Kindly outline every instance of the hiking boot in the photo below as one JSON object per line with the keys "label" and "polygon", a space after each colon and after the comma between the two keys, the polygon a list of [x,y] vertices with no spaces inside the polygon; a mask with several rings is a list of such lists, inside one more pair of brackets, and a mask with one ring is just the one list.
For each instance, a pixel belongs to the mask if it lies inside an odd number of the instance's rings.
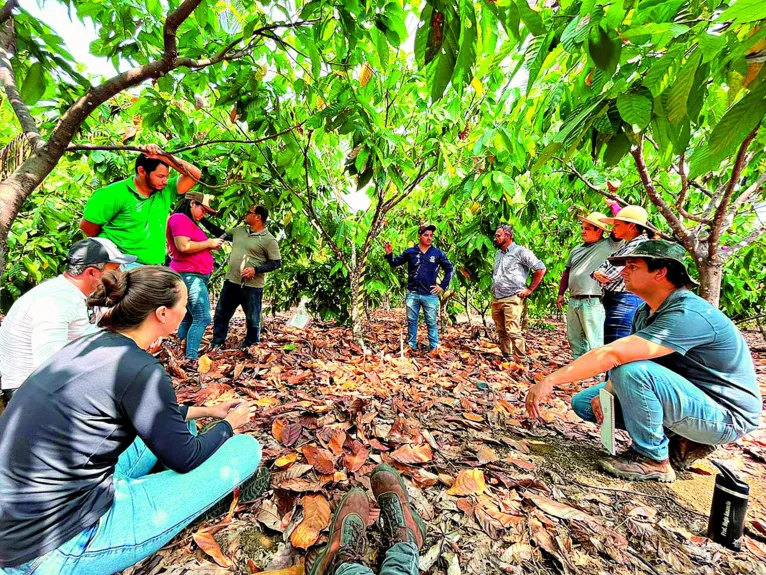
{"label": "hiking boot", "polygon": [[602,460],[599,465],[601,469],[614,476],[631,481],[644,481],[653,480],[665,483],[670,483],[674,482],[676,478],[675,473],[668,460],[660,462],[644,457],[632,450],[624,455],[606,460]]}
{"label": "hiking boot", "polygon": [[675,470],[684,471],[690,468],[694,462],[700,459],[706,458],[716,450],[717,446],[713,445],[704,445],[682,437],[677,434],[669,438],[669,455],[670,463]]}
{"label": "hiking boot", "polygon": [[327,545],[314,557],[306,560],[306,574],[311,575],[332,575],[339,566],[344,563],[354,563],[363,564],[366,544],[366,536],[365,532],[369,517],[369,500],[363,490],[356,488],[345,494],[334,514],[329,530]]}
{"label": "hiking boot", "polygon": [[426,534],[425,523],[409,502],[409,497],[403,480],[399,473],[392,467],[382,463],[374,469],[370,479],[372,489],[381,512],[384,540],[388,547],[401,542],[411,542],[416,544],[419,550],[423,547]]}
{"label": "hiking boot", "polygon": [[[255,474],[240,486],[239,503],[248,503],[254,501],[264,494],[270,488],[270,473],[268,469],[264,467],[259,467]],[[201,515],[198,521],[204,521],[225,515],[229,510],[233,501],[233,492],[225,496]]]}

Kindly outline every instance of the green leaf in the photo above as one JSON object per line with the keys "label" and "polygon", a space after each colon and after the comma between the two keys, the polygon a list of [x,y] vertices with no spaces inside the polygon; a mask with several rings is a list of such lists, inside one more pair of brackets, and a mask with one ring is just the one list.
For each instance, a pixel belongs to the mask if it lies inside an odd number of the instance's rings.
{"label": "green leaf", "polygon": [[546,35],[533,38],[525,56],[525,64],[529,72],[527,87],[527,92],[530,91],[537,77],[548,54],[553,35],[553,30]]}
{"label": "green leaf", "polygon": [[766,83],[764,83],[747,95],[729,109],[713,130],[705,146],[695,152],[690,160],[690,178],[696,177],[708,171],[715,170],[727,156],[733,155],[750,132],[761,122],[766,115]]}
{"label": "green leaf", "polygon": [[630,28],[621,33],[627,39],[632,39],[643,36],[649,36],[652,43],[656,45],[668,40],[684,34],[689,31],[689,27],[681,24],[671,23],[651,23]]}
{"label": "green leaf", "polygon": [[604,155],[604,160],[607,167],[618,165],[620,161],[630,150],[631,144],[627,137],[624,133],[620,133],[609,140]]}
{"label": "green leaf", "polygon": [[561,38],[561,42],[567,52],[573,53],[577,51],[577,45],[583,43],[588,37],[589,26],[591,19],[590,15],[586,15],[585,17],[575,16],[571,22],[567,26],[562,33]]}
{"label": "green leaf", "polygon": [[727,43],[725,35],[711,35],[704,31],[696,37],[699,47],[703,54],[703,58],[702,62],[706,63],[710,62],[725,48]]}
{"label": "green leaf", "polygon": [[440,99],[448,86],[454,72],[457,59],[460,33],[460,24],[459,17],[453,6],[448,6],[443,14],[443,40],[440,48],[428,66],[426,76],[431,89],[431,100],[436,101]]}
{"label": "green leaf", "polygon": [[472,69],[476,59],[477,22],[472,0],[460,0],[460,45],[451,81],[454,87],[470,83],[473,76]]}
{"label": "green leaf", "polygon": [[653,64],[647,73],[643,81],[643,85],[649,89],[655,99],[666,89],[671,71],[679,60],[684,51],[684,46],[675,46]]}
{"label": "green leaf", "polygon": [[404,40],[407,36],[407,32],[405,24],[405,17],[401,6],[396,2],[390,2],[385,6],[383,14],[378,16],[389,32],[393,32],[394,36],[393,39],[390,33],[386,33],[388,40],[399,40],[390,43],[397,48]]}
{"label": "green leaf", "polygon": [[540,36],[546,33],[546,29],[541,15],[530,7],[526,0],[516,0],[516,2],[521,20],[533,36]]}
{"label": "green leaf", "polygon": [[557,142],[552,143],[547,145],[540,154],[537,160],[531,169],[531,173],[535,174],[534,173],[551,159],[557,153],[561,146],[561,144]]}
{"label": "green leaf", "polygon": [[645,129],[651,121],[653,103],[651,99],[643,95],[632,93],[627,93],[619,96],[616,101],[616,105],[621,117],[625,122],[634,126],[641,130]]}
{"label": "green leaf", "polygon": [[738,0],[721,14],[718,19],[719,22],[728,21],[733,21],[740,24],[766,19],[766,3],[762,0]]}
{"label": "green leaf", "polygon": [[621,45],[606,32],[601,26],[597,26],[590,31],[588,46],[589,54],[598,68],[613,73],[619,61],[621,50]]}
{"label": "green leaf", "polygon": [[667,91],[667,98],[666,107],[668,115],[668,119],[674,124],[678,124],[687,116],[687,108],[688,98],[693,86],[696,74],[702,55],[701,50],[695,49],[689,57],[679,72],[674,82]]}
{"label": "green leaf", "polygon": [[29,106],[36,104],[45,93],[46,85],[46,81],[44,69],[40,62],[35,62],[29,69],[22,85],[20,92],[21,97],[25,104]]}

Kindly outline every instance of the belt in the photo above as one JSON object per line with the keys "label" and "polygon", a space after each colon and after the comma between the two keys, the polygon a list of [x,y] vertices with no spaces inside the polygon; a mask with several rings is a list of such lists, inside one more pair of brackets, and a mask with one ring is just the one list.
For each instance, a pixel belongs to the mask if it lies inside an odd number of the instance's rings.
{"label": "belt", "polygon": [[602,296],[592,295],[570,295],[571,300],[572,299],[576,299],[580,300],[585,299],[590,299],[592,298],[601,300]]}

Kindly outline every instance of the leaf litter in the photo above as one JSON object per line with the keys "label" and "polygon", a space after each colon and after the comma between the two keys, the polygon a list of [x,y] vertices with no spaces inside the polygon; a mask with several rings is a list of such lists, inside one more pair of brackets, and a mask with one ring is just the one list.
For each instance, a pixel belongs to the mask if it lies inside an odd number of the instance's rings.
{"label": "leaf litter", "polygon": [[[354,342],[348,329],[317,321],[304,331],[288,327],[284,317],[269,318],[264,327],[264,342],[257,347],[209,352],[198,370],[186,368],[176,339],[165,341],[158,355],[171,373],[180,404],[210,405],[242,397],[255,403],[254,419],[244,430],[263,444],[263,464],[272,471],[271,489],[257,502],[233,505],[229,515],[207,525],[189,527],[155,555],[123,572],[130,575],[201,573],[264,573],[274,575],[302,575],[304,558],[325,544],[331,515],[344,493],[354,486],[366,489],[372,502],[369,475],[378,463],[389,463],[402,473],[413,504],[428,523],[428,536],[421,554],[421,570],[430,574],[527,573],[718,573],[733,574],[766,573],[766,489],[763,464],[766,459],[766,431],[762,429],[715,453],[745,477],[753,491],[743,552],[733,553],[704,538],[714,476],[685,472],[673,486],[624,482],[599,473],[596,463],[601,456],[597,427],[581,422],[568,407],[571,396],[592,381],[563,387],[553,396],[543,424],[530,422],[523,411],[527,387],[570,360],[562,327],[529,330],[528,346],[533,352],[529,372],[500,361],[499,350],[487,330],[464,324],[442,330],[443,349],[437,357],[420,354],[401,358],[399,334],[405,318],[396,312],[377,312],[365,328],[365,350]],[[755,353],[762,389],[766,380],[766,358]],[[368,533],[373,551],[381,535],[374,524]],[[235,319],[232,332],[240,340],[245,329]],[[628,437],[620,434],[618,445],[626,449]],[[370,565],[382,559],[371,550]],[[372,523],[380,512],[373,507]]]}

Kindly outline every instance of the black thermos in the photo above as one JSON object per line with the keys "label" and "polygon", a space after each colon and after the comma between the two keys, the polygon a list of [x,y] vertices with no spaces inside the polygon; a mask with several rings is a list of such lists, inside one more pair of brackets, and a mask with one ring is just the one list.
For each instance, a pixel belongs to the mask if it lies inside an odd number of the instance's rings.
{"label": "black thermos", "polygon": [[711,461],[720,471],[716,478],[709,520],[707,536],[713,541],[736,551],[740,551],[742,543],[749,496],[749,485],[743,481],[730,469],[718,461]]}

